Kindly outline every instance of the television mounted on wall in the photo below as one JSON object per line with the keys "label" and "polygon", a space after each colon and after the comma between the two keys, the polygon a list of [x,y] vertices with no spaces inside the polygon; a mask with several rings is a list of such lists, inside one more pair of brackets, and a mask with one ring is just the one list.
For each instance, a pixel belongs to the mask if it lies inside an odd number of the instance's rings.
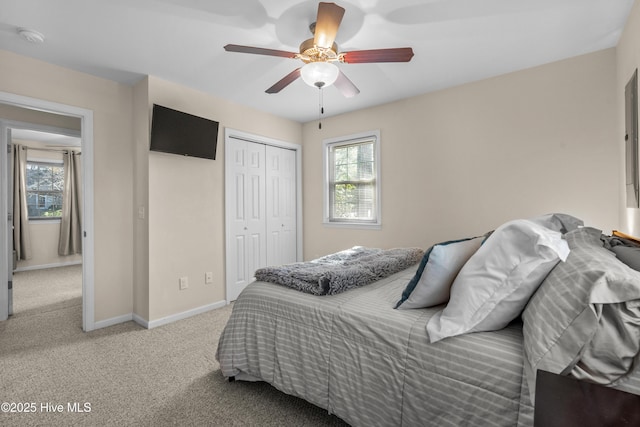
{"label": "television mounted on wall", "polygon": [[216,121],[193,115],[166,107],[154,103],[152,111],[152,119],[150,141],[150,150],[158,152],[215,160],[217,144],[219,123]]}

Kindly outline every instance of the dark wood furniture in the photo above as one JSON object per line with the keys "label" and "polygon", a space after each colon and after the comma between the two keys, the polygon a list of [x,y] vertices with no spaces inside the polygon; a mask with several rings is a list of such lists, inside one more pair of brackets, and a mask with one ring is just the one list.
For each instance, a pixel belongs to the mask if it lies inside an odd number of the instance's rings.
{"label": "dark wood furniture", "polygon": [[600,385],[543,371],[538,371],[536,382],[535,409],[534,414],[534,427],[591,427],[626,426],[640,427],[640,396]]}

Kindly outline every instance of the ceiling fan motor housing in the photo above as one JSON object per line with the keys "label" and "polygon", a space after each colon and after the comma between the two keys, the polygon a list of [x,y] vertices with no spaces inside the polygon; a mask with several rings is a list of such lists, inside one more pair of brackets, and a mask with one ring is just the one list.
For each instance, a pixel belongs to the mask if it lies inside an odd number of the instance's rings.
{"label": "ceiling fan motor housing", "polygon": [[304,63],[317,62],[322,62],[337,61],[339,60],[337,44],[334,42],[331,48],[327,49],[316,46],[313,37],[302,42],[299,49],[300,53],[300,58]]}

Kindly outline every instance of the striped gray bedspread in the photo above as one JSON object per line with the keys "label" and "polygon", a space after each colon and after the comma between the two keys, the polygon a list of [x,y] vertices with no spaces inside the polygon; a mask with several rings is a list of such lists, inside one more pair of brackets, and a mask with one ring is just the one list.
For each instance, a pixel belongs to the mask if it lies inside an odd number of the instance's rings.
{"label": "striped gray bedspread", "polygon": [[264,282],[254,282],[245,289],[235,303],[231,317],[220,339],[216,355],[224,376],[243,380],[266,381],[285,393],[300,397],[338,416],[353,426],[532,426],[533,412],[523,374],[522,327],[518,323],[496,332],[476,333],[448,339],[432,344],[428,343],[425,324],[439,309],[393,310],[405,285],[415,273],[416,266],[369,285],[339,294],[319,297]]}

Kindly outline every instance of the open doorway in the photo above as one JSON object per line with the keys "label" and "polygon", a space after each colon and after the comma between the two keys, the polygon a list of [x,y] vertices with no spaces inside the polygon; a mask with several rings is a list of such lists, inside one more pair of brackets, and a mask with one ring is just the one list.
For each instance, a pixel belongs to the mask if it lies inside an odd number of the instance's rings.
{"label": "open doorway", "polygon": [[80,119],[66,116],[53,116],[50,120],[60,122],[65,128],[29,123],[11,123],[8,142],[10,148],[9,169],[13,169],[13,182],[9,179],[9,208],[14,223],[13,232],[13,265],[12,285],[9,289],[9,315],[15,317],[40,314],[75,307],[77,313],[81,313],[82,303],[82,248],[81,235],[82,213],[82,184]]}
{"label": "open doorway", "polygon": [[[48,117],[68,119],[79,123],[78,135],[82,154],[81,170],[82,194],[82,226],[81,233],[82,255],[80,255],[82,315],[82,329],[88,331],[95,329],[94,308],[94,289],[93,206],[93,114],[90,110],[12,94],[0,92],[0,126],[2,130],[0,140],[0,162],[3,172],[8,171],[9,161],[9,144],[12,138],[11,133],[14,129],[25,129],[24,122],[29,123],[39,130],[58,126],[47,122],[48,119],[26,120],[21,115],[19,120],[10,115],[16,112],[31,117]],[[0,215],[7,219],[6,226],[0,227],[0,240],[2,252],[0,259],[0,277],[8,279],[0,281],[0,321],[8,319],[9,313],[9,287],[13,288],[13,236],[9,205],[10,196],[9,179],[3,179],[0,188]],[[74,126],[60,126],[71,130]]]}

